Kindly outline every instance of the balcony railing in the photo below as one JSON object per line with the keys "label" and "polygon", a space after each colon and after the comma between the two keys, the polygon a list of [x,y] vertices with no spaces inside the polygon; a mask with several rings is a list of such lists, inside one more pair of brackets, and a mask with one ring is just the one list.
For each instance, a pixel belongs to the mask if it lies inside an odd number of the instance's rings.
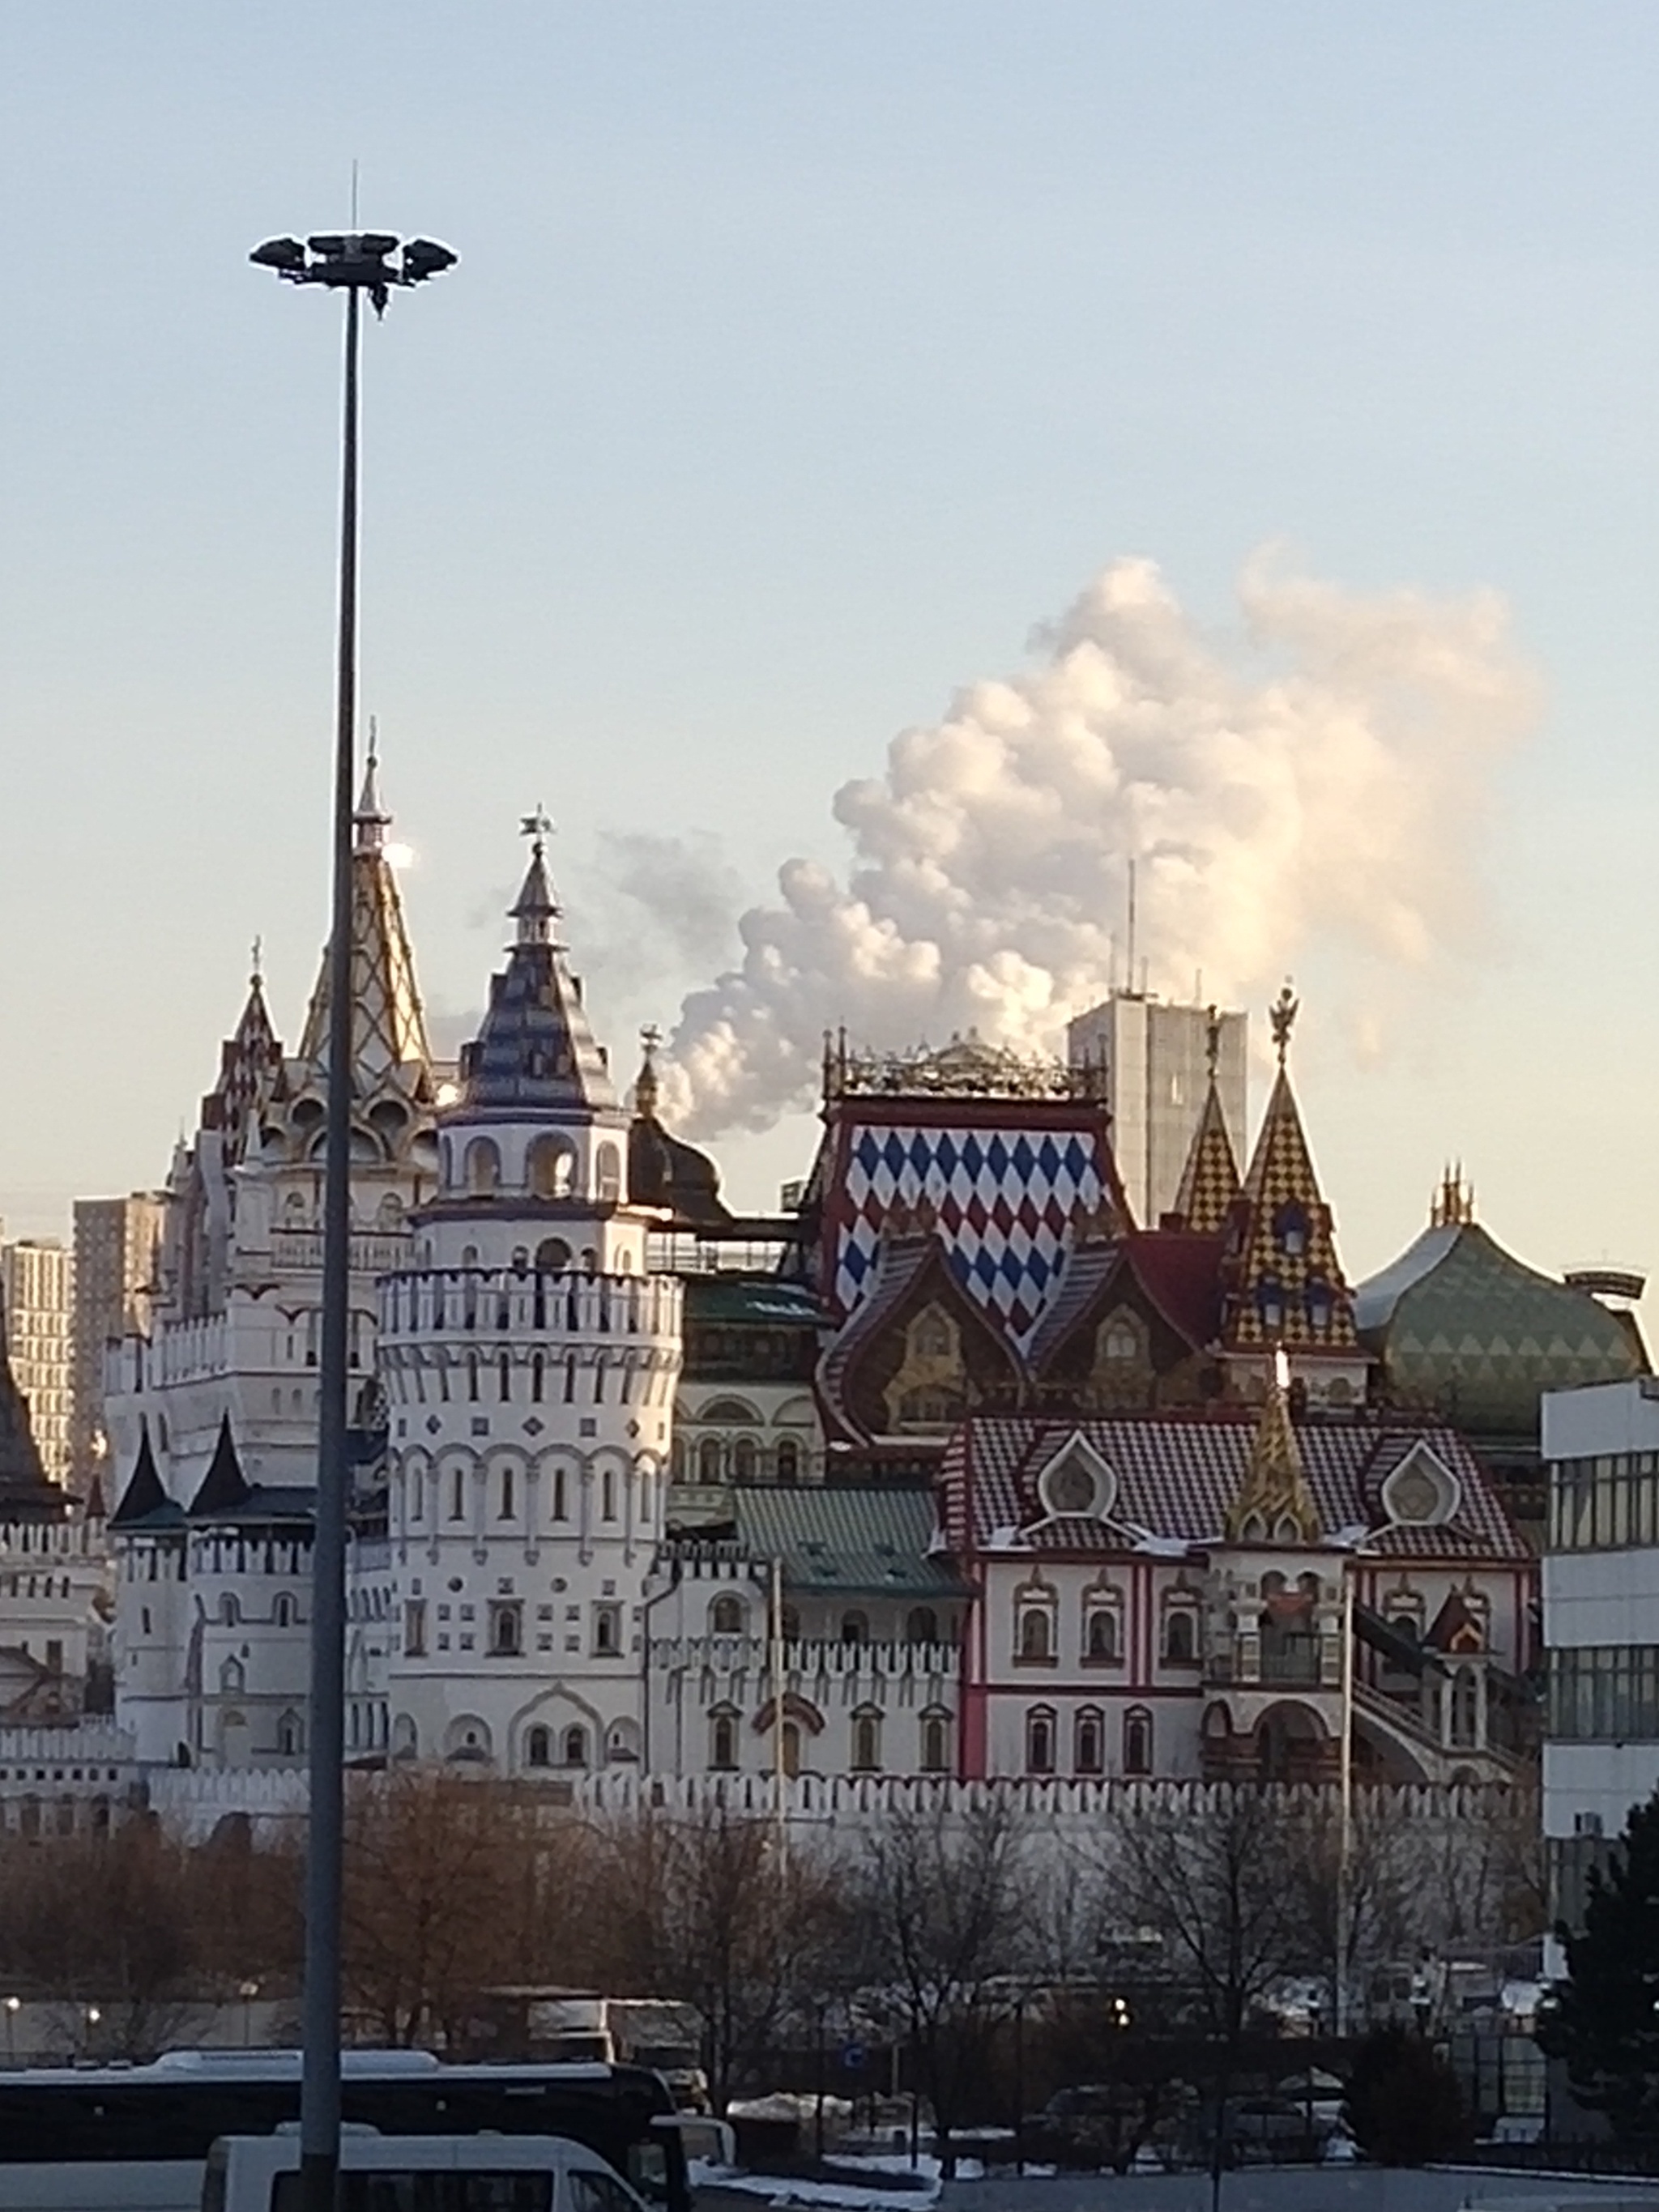
{"label": "balcony railing", "polygon": [[504,1269],[404,1270],[383,1276],[380,1287],[381,1342],[387,1344],[433,1337],[656,1337],[678,1334],[681,1322],[682,1286],[671,1278],[629,1275],[552,1274]]}
{"label": "balcony railing", "polygon": [[[852,1642],[827,1638],[786,1640],[781,1648],[783,1674],[790,1678],[894,1679],[906,1676],[957,1680],[962,1673],[961,1647],[947,1644],[889,1641]],[[764,1635],[736,1633],[656,1638],[651,1643],[651,1664],[658,1671],[706,1671],[714,1675],[763,1674],[770,1670],[773,1646]]]}
{"label": "balcony railing", "polygon": [[[349,1243],[349,1270],[356,1276],[378,1277],[404,1267],[409,1260],[411,1239],[409,1231],[353,1235]],[[320,1232],[307,1231],[279,1231],[272,1236],[270,1258],[276,1267],[297,1272],[320,1272],[323,1263],[323,1240]]]}

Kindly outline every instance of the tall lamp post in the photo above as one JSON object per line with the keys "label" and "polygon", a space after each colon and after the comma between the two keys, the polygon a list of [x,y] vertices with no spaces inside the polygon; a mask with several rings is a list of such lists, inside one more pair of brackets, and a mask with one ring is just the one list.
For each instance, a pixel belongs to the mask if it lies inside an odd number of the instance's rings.
{"label": "tall lamp post", "polygon": [[340,1939],[343,1803],[344,1567],[347,1502],[347,1428],[353,946],[351,942],[357,619],[359,355],[362,296],[382,315],[392,289],[410,288],[453,264],[457,256],[439,244],[371,232],[269,240],[249,257],[287,282],[344,291],[346,309],[331,937],[318,1471],[313,1579],[301,2158],[302,2212],[333,2212],[340,2124]]}

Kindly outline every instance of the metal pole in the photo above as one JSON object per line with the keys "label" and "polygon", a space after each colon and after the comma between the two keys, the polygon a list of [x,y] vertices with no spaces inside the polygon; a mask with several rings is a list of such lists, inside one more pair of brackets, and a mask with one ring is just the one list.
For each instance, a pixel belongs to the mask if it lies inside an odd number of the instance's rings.
{"label": "metal pole", "polygon": [[785,1724],[781,1559],[774,1559],[770,1564],[770,1656],[774,1696],[774,1737],[775,1812],[778,1859],[781,1880],[787,1873],[788,1858],[788,1828],[786,1800],[787,1771],[784,1732]]}
{"label": "metal pole", "polygon": [[318,1468],[313,1556],[301,2150],[301,2212],[334,2212],[340,2121],[340,1951],[343,1801],[343,1635],[350,1200],[349,1174],[353,976],[352,920],[358,509],[359,293],[355,284],[346,289],[339,604],[331,915]]}
{"label": "metal pole", "polygon": [[1340,1739],[1340,1827],[1336,1895],[1336,1932],[1334,2003],[1335,2032],[1340,2039],[1349,2033],[1349,1938],[1348,1923],[1352,1842],[1353,1698],[1353,1561],[1345,1560],[1342,1613],[1341,1712]]}

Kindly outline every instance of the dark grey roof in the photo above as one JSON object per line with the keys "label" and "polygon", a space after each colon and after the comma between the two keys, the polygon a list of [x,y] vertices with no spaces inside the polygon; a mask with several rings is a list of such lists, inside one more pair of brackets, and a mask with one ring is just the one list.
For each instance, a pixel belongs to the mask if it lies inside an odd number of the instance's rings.
{"label": "dark grey roof", "polygon": [[538,837],[523,887],[511,913],[520,927],[505,969],[492,978],[489,1006],[477,1036],[462,1049],[460,1069],[465,1106],[473,1109],[561,1108],[598,1112],[614,1110],[618,1103],[604,1054],[592,1036],[576,980],[569,973],[556,929],[560,911],[545,867],[541,842]]}

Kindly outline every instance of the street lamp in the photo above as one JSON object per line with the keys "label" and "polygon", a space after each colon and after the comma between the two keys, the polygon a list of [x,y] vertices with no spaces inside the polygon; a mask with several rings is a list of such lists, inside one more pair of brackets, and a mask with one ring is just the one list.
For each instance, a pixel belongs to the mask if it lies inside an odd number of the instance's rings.
{"label": "street lamp", "polygon": [[352,955],[351,933],[356,748],[360,301],[365,292],[379,317],[394,289],[411,288],[454,264],[455,254],[431,240],[356,231],[267,240],[249,257],[287,283],[343,290],[346,304],[332,867],[318,1472],[313,1552],[301,2154],[302,2212],[332,2212],[338,2159],[340,2104],[340,1925],[343,1800],[344,1555],[346,1530]]}

